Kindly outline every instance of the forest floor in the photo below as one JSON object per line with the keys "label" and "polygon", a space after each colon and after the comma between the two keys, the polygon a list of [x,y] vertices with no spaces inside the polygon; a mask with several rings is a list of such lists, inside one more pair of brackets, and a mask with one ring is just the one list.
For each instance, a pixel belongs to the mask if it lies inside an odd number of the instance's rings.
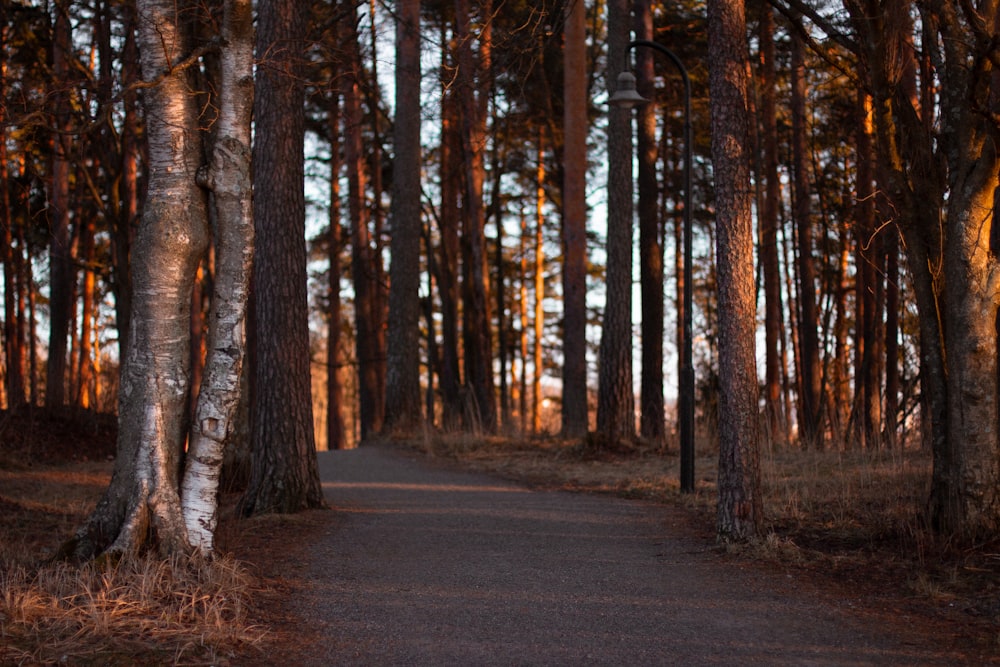
{"label": "forest floor", "polygon": [[[542,490],[565,490],[610,495],[664,504],[682,518],[687,535],[741,566],[788,572],[826,590],[862,599],[889,624],[905,617],[912,626],[928,629],[942,646],[969,657],[969,665],[1000,652],[1000,539],[970,546],[935,540],[922,519],[930,461],[925,452],[844,453],[770,449],[761,455],[768,537],[756,546],[724,548],[713,542],[715,462],[711,452],[698,452],[696,493],[680,495],[677,485],[677,455],[641,447],[607,451],[586,442],[571,443],[549,438],[522,440],[434,436],[415,443],[395,443],[437,466],[486,473]],[[11,567],[34,568],[53,553],[91,509],[109,480],[114,447],[113,417],[12,418],[0,412],[0,583],[7,583]],[[286,602],[297,593],[287,565],[306,556],[309,546],[338,522],[338,511],[316,511],[294,516],[233,520],[231,496],[218,535],[220,548],[244,568],[252,582],[240,621],[248,631],[220,639],[216,646],[200,647],[198,619],[192,618],[191,639],[179,639],[172,662],[183,664],[199,660],[220,664],[267,664],[266,657],[294,644],[302,620]],[[47,664],[42,648],[25,647],[31,641],[3,611],[11,609],[10,587],[5,584],[0,616],[0,664],[6,664],[5,643],[23,648],[18,664]],[[65,664],[117,664],[89,649]],[[165,654],[152,638],[146,664],[161,664]],[[129,660],[137,665],[143,652],[132,637]],[[66,642],[87,634],[86,627],[75,627]],[[52,636],[38,639],[53,644]]]}

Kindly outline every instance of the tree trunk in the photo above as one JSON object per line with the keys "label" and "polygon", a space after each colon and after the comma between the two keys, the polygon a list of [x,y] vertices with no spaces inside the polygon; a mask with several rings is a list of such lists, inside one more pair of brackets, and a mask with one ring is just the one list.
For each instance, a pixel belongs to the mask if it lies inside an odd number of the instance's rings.
{"label": "tree trunk", "polygon": [[46,406],[52,408],[63,406],[65,402],[65,387],[67,367],[67,342],[72,305],[71,301],[73,277],[70,243],[70,151],[71,137],[68,133],[70,108],[69,89],[69,62],[72,51],[72,32],[68,0],[61,0],[54,5],[55,16],[52,49],[52,64],[56,89],[53,96],[56,113],[56,133],[53,139],[52,168],[49,187],[50,233],[50,327],[46,388]]}
{"label": "tree trunk", "polygon": [[363,126],[360,95],[361,65],[358,50],[358,35],[353,16],[343,20],[345,33],[343,41],[346,46],[349,60],[342,78],[342,91],[344,103],[344,148],[348,185],[348,205],[351,227],[352,270],[355,296],[356,351],[358,367],[358,391],[362,441],[381,430],[384,398],[380,391],[378,331],[381,321],[378,315],[377,277],[367,201],[367,178],[362,135]]}
{"label": "tree trunk", "polygon": [[745,10],[742,0],[708,0],[709,78],[711,106],[712,153],[715,175],[717,206],[718,333],[720,386],[718,503],[717,530],[721,539],[739,541],[756,539],[761,534],[763,518],[760,491],[758,440],[758,385],[755,362],[755,332],[756,316],[751,209],[748,96]]}
{"label": "tree trunk", "polygon": [[273,512],[292,512],[325,505],[316,462],[311,392],[305,233],[304,165],[304,92],[301,74],[301,41],[304,30],[304,6],[295,0],[267,0],[259,3],[256,44],[257,64],[256,96],[254,107],[255,138],[253,151],[254,181],[253,209],[256,243],[253,275],[255,334],[252,427],[253,469],[249,486],[240,504],[245,515]]}
{"label": "tree trunk", "polygon": [[[632,328],[632,251],[633,234],[632,211],[632,146],[629,108],[611,107],[608,116],[608,216],[606,285],[607,295],[600,343],[597,430],[609,444],[636,439],[632,366],[633,335]],[[624,64],[629,32],[629,3],[624,0],[608,0],[608,36],[609,88],[615,88],[615,78]]]}
{"label": "tree trunk", "polygon": [[419,297],[421,236],[420,173],[421,146],[420,141],[420,0],[406,0],[397,6],[396,31],[396,104],[391,221],[392,228],[388,332],[386,397],[386,427],[412,435],[421,422],[421,403],[419,370],[420,326],[420,301]]}
{"label": "tree trunk", "polygon": [[542,133],[540,130],[536,172],[536,198],[534,251],[534,289],[533,344],[532,432],[536,434],[540,432],[542,427],[542,378],[544,374],[543,350],[545,281],[544,277],[545,265],[544,240],[544,206],[545,198],[544,181],[545,177],[544,154]]}
{"label": "tree trunk", "polygon": [[765,3],[761,3],[761,19],[758,27],[761,58],[760,72],[762,160],[764,187],[760,217],[760,260],[765,302],[765,371],[764,394],[765,423],[770,439],[782,442],[788,438],[787,417],[784,411],[781,340],[780,335],[783,329],[783,309],[777,232],[781,202],[781,186],[778,174],[778,137],[776,107],[776,76],[773,9]]}
{"label": "tree trunk", "polygon": [[[125,358],[127,351],[132,295],[130,263],[130,253],[139,212],[139,179],[138,175],[139,141],[137,125],[136,92],[127,88],[122,94],[123,114],[121,137],[121,176],[120,193],[122,201],[112,238],[113,254],[113,287],[115,295],[116,321],[119,338],[119,358]],[[137,78],[135,70],[138,58],[135,36],[135,22],[134,11],[128,2],[124,6],[125,17],[123,29],[124,33],[122,84],[129,87]]]}
{"label": "tree trunk", "polygon": [[449,64],[448,39],[442,39],[442,111],[442,128],[439,169],[441,184],[441,201],[439,221],[440,242],[437,280],[441,304],[441,324],[442,340],[440,382],[442,397],[442,421],[445,429],[450,430],[460,427],[461,422],[460,387],[462,383],[460,370],[458,316],[459,284],[459,239],[458,202],[460,186],[460,145],[455,94],[450,85],[455,70]]}
{"label": "tree trunk", "polygon": [[340,284],[342,275],[341,256],[343,249],[340,198],[340,183],[341,169],[339,132],[341,117],[339,101],[335,91],[328,111],[330,128],[330,164],[329,245],[328,306],[327,375],[327,449],[332,450],[347,449],[346,430],[344,416],[344,392],[342,379],[344,360],[342,334],[343,321],[342,316]]}
{"label": "tree trunk", "polygon": [[205,185],[212,192],[215,209],[215,275],[208,328],[208,342],[202,382],[192,423],[181,493],[182,507],[189,540],[192,546],[204,553],[213,552],[218,515],[218,491],[224,457],[224,446],[233,430],[241,395],[241,382],[246,346],[246,324],[252,266],[254,229],[251,171],[251,113],[254,107],[252,0],[225,0],[221,35],[227,47],[221,53],[219,112]]}
{"label": "tree trunk", "polygon": [[[640,433],[653,447],[660,448],[665,444],[665,417],[663,358],[664,326],[664,258],[658,202],[656,119],[656,105],[648,104],[637,107],[638,208],[641,305],[642,318],[641,327]],[[648,99],[655,97],[653,50],[643,48],[636,51],[637,92]],[[648,0],[635,2],[636,38],[653,40],[652,14]]]}
{"label": "tree trunk", "polygon": [[820,422],[821,408],[821,374],[819,356],[818,315],[816,301],[816,280],[813,253],[813,235],[810,209],[811,189],[808,170],[807,121],[805,108],[806,96],[804,49],[801,36],[792,30],[791,96],[793,172],[793,214],[798,234],[799,322],[799,377],[800,397],[799,422],[801,442],[804,448],[823,447]]}
{"label": "tree trunk", "polygon": [[[3,238],[0,253],[4,268],[4,347],[6,404],[9,411],[18,411],[26,402],[23,352],[24,346],[23,309],[18,309],[19,295],[25,288],[21,280],[20,266],[23,262],[23,244],[13,245],[14,236],[13,232],[14,218],[11,210],[10,191],[11,181],[8,166],[6,104],[0,104],[0,228]],[[5,100],[7,93],[7,46],[8,36],[7,3],[0,3],[0,100]]]}
{"label": "tree trunk", "polygon": [[585,435],[588,429],[588,386],[586,353],[587,349],[586,333],[587,317],[586,305],[587,145],[589,100],[587,90],[586,11],[584,2],[568,2],[566,6],[566,21],[564,29],[564,80],[563,223],[563,358],[562,397],[562,432],[565,437],[576,438]]}
{"label": "tree trunk", "polygon": [[[490,65],[490,44],[489,21],[484,22],[478,41],[478,60],[474,57],[469,0],[455,0],[456,21],[455,36],[458,52],[458,69],[455,82],[458,98],[464,172],[463,213],[464,279],[463,283],[464,323],[463,333],[466,381],[475,404],[474,412],[480,428],[491,433],[496,429],[496,401],[492,368],[491,322],[484,228],[483,187],[484,178],[483,153],[486,141],[485,128],[485,113]],[[487,1],[480,9],[486,17],[490,14]]]}
{"label": "tree trunk", "polygon": [[81,294],[80,338],[76,390],[76,394],[73,398],[73,402],[77,407],[87,410],[95,407],[93,400],[93,384],[95,380],[93,373],[93,361],[95,350],[93,343],[94,333],[91,325],[94,319],[96,278],[94,268],[96,260],[95,253],[94,220],[80,221],[80,259],[83,266],[83,281]]}
{"label": "tree trunk", "polygon": [[195,98],[189,85],[187,69],[171,66],[183,62],[189,52],[187,35],[182,29],[176,0],[138,0],[143,79],[160,83],[145,90],[145,108],[158,110],[146,122],[149,151],[149,183],[147,199],[137,236],[132,280],[136,290],[127,357],[123,361],[120,386],[118,451],[111,485],[88,520],[64,548],[62,556],[84,559],[106,552],[128,555],[154,544],[163,556],[189,549],[178,490],[178,474],[185,435],[188,383],[190,297],[194,272],[208,242],[205,198],[195,179],[202,157]]}

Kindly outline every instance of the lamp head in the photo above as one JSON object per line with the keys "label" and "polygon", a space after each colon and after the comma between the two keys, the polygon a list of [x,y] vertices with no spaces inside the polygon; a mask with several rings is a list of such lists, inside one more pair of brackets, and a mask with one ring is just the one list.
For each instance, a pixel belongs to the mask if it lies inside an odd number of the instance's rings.
{"label": "lamp head", "polygon": [[636,77],[629,71],[623,71],[618,76],[616,90],[611,96],[608,101],[609,105],[625,108],[631,108],[635,106],[648,103],[648,100],[637,93],[636,88]]}

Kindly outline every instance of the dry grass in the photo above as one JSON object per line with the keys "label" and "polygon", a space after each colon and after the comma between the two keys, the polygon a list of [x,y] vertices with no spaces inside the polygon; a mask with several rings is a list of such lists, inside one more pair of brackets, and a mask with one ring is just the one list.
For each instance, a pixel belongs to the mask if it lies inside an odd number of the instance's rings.
{"label": "dry grass", "polygon": [[[103,430],[74,429],[62,423],[57,433],[47,432],[45,422],[14,424],[0,444],[0,638],[0,665],[161,665],[228,664],[232,655],[254,653],[265,632],[256,622],[252,606],[261,584],[241,563],[225,555],[210,561],[142,559],[75,565],[49,562],[52,555],[89,513],[110,481],[111,463],[107,460],[108,434]],[[34,437],[32,452],[10,437],[14,434]]]}
{"label": "dry grass", "polygon": [[124,561],[112,566],[89,563],[85,565],[49,564],[33,570],[18,566],[0,572],[0,619],[3,627],[0,648],[0,664],[132,665],[137,664],[216,664],[232,655],[234,650],[261,640],[262,630],[247,625],[249,601],[253,592],[253,580],[239,564],[227,558],[199,562],[183,559],[165,561],[151,557]]}

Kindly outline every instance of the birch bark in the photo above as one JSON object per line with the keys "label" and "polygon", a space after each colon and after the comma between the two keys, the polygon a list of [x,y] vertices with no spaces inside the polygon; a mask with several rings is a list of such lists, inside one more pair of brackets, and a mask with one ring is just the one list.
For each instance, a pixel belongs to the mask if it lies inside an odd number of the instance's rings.
{"label": "birch bark", "polygon": [[226,438],[232,428],[240,397],[240,378],[246,350],[246,319],[254,237],[252,198],[250,123],[253,99],[253,42],[252,3],[248,0],[226,0],[224,7],[218,128],[205,183],[212,193],[216,212],[216,274],[208,336],[209,342],[203,378],[191,431],[181,492],[183,514],[191,545],[205,553],[213,551],[214,532],[217,524],[218,490]]}

